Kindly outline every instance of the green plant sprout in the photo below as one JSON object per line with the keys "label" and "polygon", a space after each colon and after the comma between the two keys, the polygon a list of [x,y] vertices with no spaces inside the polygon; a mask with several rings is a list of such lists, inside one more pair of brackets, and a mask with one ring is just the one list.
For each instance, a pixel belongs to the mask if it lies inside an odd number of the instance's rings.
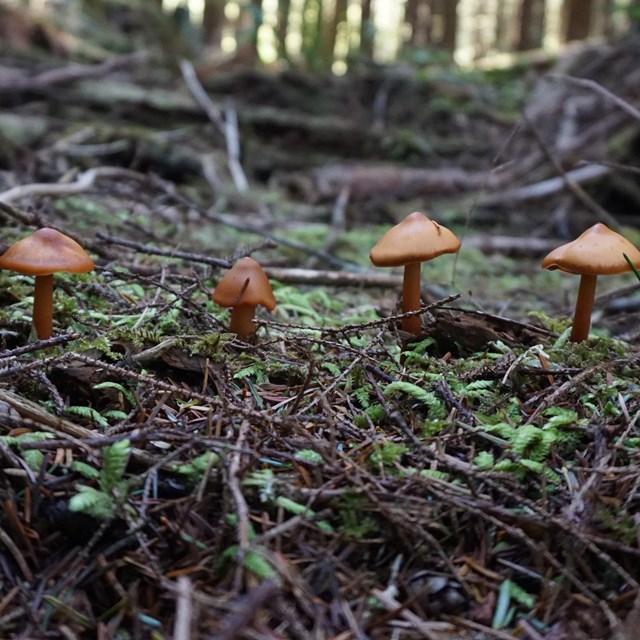
{"label": "green plant sprout", "polygon": [[126,500],[129,494],[130,484],[125,478],[125,471],[131,452],[131,443],[127,438],[102,448],[102,467],[98,474],[97,478],[94,471],[88,472],[86,466],[76,466],[76,470],[88,479],[97,479],[98,487],[81,484],[76,485],[77,493],[69,500],[69,510],[78,512],[85,513],[97,519],[105,520],[113,517],[124,509],[133,513],[133,509],[126,504]]}

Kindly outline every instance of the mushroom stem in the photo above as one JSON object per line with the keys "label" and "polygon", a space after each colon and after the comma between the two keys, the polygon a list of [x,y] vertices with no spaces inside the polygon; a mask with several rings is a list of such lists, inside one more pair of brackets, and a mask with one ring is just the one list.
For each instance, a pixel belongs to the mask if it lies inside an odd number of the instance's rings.
{"label": "mushroom stem", "polygon": [[231,332],[235,333],[243,340],[248,338],[256,332],[256,327],[253,321],[255,312],[255,306],[249,305],[237,305],[232,307],[230,326],[229,327]]}
{"label": "mushroom stem", "polygon": [[570,337],[571,342],[580,342],[586,340],[588,337],[591,321],[591,316],[595,295],[597,276],[583,274],[581,276],[573,323],[572,331]]}
{"label": "mushroom stem", "polygon": [[[404,273],[402,297],[402,312],[405,313],[413,311],[417,311],[421,308],[420,293],[420,278],[421,262],[405,264]],[[422,324],[420,316],[414,316],[401,319],[401,328],[405,331],[418,336],[422,331]]]}
{"label": "mushroom stem", "polygon": [[53,311],[53,274],[35,276],[34,300],[33,311],[33,324],[39,339],[43,340],[51,337],[53,333],[52,317]]}

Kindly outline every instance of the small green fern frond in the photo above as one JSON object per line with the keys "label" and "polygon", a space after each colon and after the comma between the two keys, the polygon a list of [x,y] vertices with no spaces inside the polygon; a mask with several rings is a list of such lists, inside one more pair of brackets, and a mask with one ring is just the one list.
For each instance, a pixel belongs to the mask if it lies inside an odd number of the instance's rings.
{"label": "small green fern frond", "polygon": [[386,386],[384,393],[385,396],[391,395],[395,393],[402,393],[410,396],[415,400],[424,404],[429,408],[430,414],[433,414],[433,417],[442,417],[444,414],[444,409],[440,400],[435,394],[420,387],[412,383],[403,381],[395,381]]}
{"label": "small green fern frond", "polygon": [[462,391],[465,397],[472,399],[482,400],[491,396],[496,383],[491,380],[477,380],[466,385]]}
{"label": "small green fern frond", "polygon": [[69,500],[69,509],[72,511],[85,513],[97,519],[107,519],[113,515],[114,502],[112,498],[107,494],[92,487],[84,485],[76,485],[77,493]]}
{"label": "small green fern frond", "polygon": [[233,378],[237,380],[242,380],[246,378],[254,377],[257,383],[260,384],[264,382],[266,378],[266,375],[264,363],[258,362],[243,368],[234,374]]}
{"label": "small green fern frond", "polygon": [[97,390],[106,389],[112,389],[118,391],[132,406],[136,404],[135,398],[132,392],[124,387],[123,385],[117,382],[111,381],[107,381],[93,385],[93,389]]}
{"label": "small green fern frond", "polygon": [[330,374],[336,378],[340,376],[342,372],[342,368],[336,364],[332,362],[323,362],[320,368],[326,369]]}
{"label": "small green fern frond", "polygon": [[97,480],[100,476],[100,471],[91,466],[83,461],[76,460],[72,462],[71,467],[72,470],[77,472],[87,479],[92,480]]}
{"label": "small green fern frond", "polygon": [[65,408],[65,412],[83,417],[88,420],[93,422],[102,427],[109,427],[109,423],[98,411],[91,407],[83,406],[69,406]]}
{"label": "small green fern frond", "polygon": [[521,425],[516,431],[515,436],[511,439],[511,444],[513,452],[522,457],[528,449],[535,443],[542,439],[543,433],[541,429],[532,425]]}
{"label": "small green fern frond", "polygon": [[100,483],[101,489],[108,494],[122,482],[131,451],[131,445],[129,439],[125,439],[104,447],[102,451],[103,457],[103,466],[100,478]]}
{"label": "small green fern frond", "polygon": [[363,409],[367,409],[371,405],[370,396],[371,391],[372,393],[372,388],[370,384],[366,384],[359,386],[355,387],[352,391],[358,401],[360,405]]}

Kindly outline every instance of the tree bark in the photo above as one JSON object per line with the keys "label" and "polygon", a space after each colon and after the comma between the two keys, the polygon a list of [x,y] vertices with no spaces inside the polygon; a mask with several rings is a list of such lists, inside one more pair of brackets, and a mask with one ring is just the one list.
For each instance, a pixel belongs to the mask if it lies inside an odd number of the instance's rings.
{"label": "tree bark", "polygon": [[205,0],[202,27],[203,40],[206,45],[215,47],[219,47],[221,43],[221,38],[225,17],[225,8],[226,0]]}
{"label": "tree bark", "polygon": [[563,6],[563,26],[564,40],[567,42],[586,38],[590,35],[592,23],[594,0],[565,0]]}
{"label": "tree bark", "polygon": [[519,35],[515,48],[519,51],[525,51],[542,47],[544,32],[545,10],[545,4],[544,0],[522,0],[518,17]]}
{"label": "tree bark", "polygon": [[373,57],[374,45],[375,29],[373,21],[372,4],[372,0],[361,0],[361,12],[360,35],[360,54],[365,58],[369,59]]}
{"label": "tree bark", "polygon": [[445,0],[442,16],[443,18],[442,43],[442,48],[452,55],[455,53],[456,47],[458,27],[458,8],[459,0]]}
{"label": "tree bark", "polygon": [[496,18],[494,34],[494,41],[496,50],[501,51],[508,50],[510,46],[509,24],[507,6],[507,0],[498,0],[496,11]]}
{"label": "tree bark", "polygon": [[325,49],[325,54],[330,68],[333,63],[336,43],[338,33],[342,25],[346,26],[347,20],[347,0],[335,0],[334,12],[330,20],[326,20]]}
{"label": "tree bark", "polygon": [[290,14],[291,0],[278,0],[277,17],[277,25],[276,30],[278,57],[282,60],[288,60],[289,58],[288,52],[286,44],[286,39],[289,27],[289,18]]}
{"label": "tree bark", "polygon": [[408,39],[408,43],[412,48],[417,46],[419,43],[419,33],[420,29],[419,22],[419,14],[420,0],[407,0],[405,7],[404,20],[410,27],[410,35]]}

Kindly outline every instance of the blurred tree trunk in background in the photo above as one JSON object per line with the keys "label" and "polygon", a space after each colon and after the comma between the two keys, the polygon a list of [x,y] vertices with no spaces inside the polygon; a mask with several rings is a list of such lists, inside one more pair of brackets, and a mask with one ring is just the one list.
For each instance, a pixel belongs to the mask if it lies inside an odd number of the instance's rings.
{"label": "blurred tree trunk in background", "polygon": [[636,34],[640,33],[640,0],[631,0],[627,9],[631,26],[631,30]]}
{"label": "blurred tree trunk in background", "polygon": [[309,69],[315,71],[324,67],[326,58],[324,51],[323,16],[323,0],[305,0],[303,7],[302,36],[302,53]]}
{"label": "blurred tree trunk in background", "polygon": [[433,10],[432,5],[432,0],[408,0],[405,9],[405,21],[409,23],[411,27],[411,35],[409,41],[410,46],[415,49],[424,48],[428,47],[432,40],[432,14]]}
{"label": "blurred tree trunk in background", "polygon": [[459,0],[444,0],[444,5],[442,13],[443,22],[442,31],[442,48],[452,55],[455,53],[458,28],[458,8]]}
{"label": "blurred tree trunk in background", "polygon": [[420,0],[407,0],[405,5],[404,20],[410,27],[410,35],[408,39],[408,43],[412,48],[418,46],[419,22],[419,12]]}
{"label": "blurred tree trunk in background", "polygon": [[516,50],[520,51],[524,51],[538,48],[542,46],[544,33],[545,13],[545,0],[522,0],[518,16],[519,34],[516,45]]}
{"label": "blurred tree trunk in background", "polygon": [[360,35],[360,55],[366,58],[372,58],[373,56],[375,29],[372,10],[372,0],[361,0],[361,12]]}
{"label": "blurred tree trunk in background", "polygon": [[224,25],[226,0],[205,0],[202,25],[203,41],[205,45],[216,47],[220,47],[223,25]]}
{"label": "blurred tree trunk in background", "polygon": [[243,58],[246,58],[249,64],[259,63],[258,38],[259,29],[263,22],[262,0],[249,0],[242,9],[241,16],[241,33],[236,36],[236,40],[237,48],[243,50]]}
{"label": "blurred tree trunk in background", "polygon": [[325,53],[327,57],[327,66],[330,70],[334,60],[336,41],[339,32],[347,29],[347,0],[335,0],[334,12],[330,19],[326,19],[326,31],[324,39],[324,43]]}
{"label": "blurred tree trunk in background", "polygon": [[589,36],[591,31],[594,0],[564,0],[563,9],[562,20],[564,39],[566,42],[583,39]]}
{"label": "blurred tree trunk in background", "polygon": [[509,36],[509,26],[507,6],[507,0],[497,0],[495,29],[494,34],[494,45],[497,51],[509,50],[511,44],[511,40]]}
{"label": "blurred tree trunk in background", "polygon": [[286,40],[289,27],[289,18],[291,6],[291,0],[278,0],[276,34],[277,42],[278,58],[282,60],[288,61],[289,57],[287,49]]}

